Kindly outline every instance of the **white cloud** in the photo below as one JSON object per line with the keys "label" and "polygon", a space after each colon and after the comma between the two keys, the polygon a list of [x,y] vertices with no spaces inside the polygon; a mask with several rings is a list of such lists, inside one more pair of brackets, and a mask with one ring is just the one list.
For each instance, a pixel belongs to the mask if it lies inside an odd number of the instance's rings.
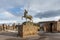
{"label": "white cloud", "polygon": [[39,19],[41,18],[33,18],[33,22],[38,23],[38,22],[47,21],[58,21],[60,18],[60,16],[56,16],[56,17],[45,18]]}
{"label": "white cloud", "polygon": [[60,16],[56,16],[56,17],[44,18],[40,19],[40,21],[58,21],[60,18]]}
{"label": "white cloud", "polygon": [[56,10],[60,9],[60,0],[0,0],[0,8],[4,8],[5,10],[11,8],[18,6],[23,6],[27,9],[37,11],[41,12],[40,11],[52,10]]}
{"label": "white cloud", "polygon": [[0,20],[0,23],[3,23],[1,24],[6,23],[17,23],[17,21],[15,20]]}
{"label": "white cloud", "polygon": [[7,17],[13,17],[15,16],[10,13],[6,11],[4,11],[0,13],[3,14],[3,18],[4,16]]}
{"label": "white cloud", "polygon": [[24,0],[0,0],[0,8],[9,8],[13,7],[20,6],[24,4]]}
{"label": "white cloud", "polygon": [[28,6],[26,7],[30,9],[28,10],[40,11],[52,10],[56,10],[60,9],[60,0],[30,0],[29,3],[27,3]]}
{"label": "white cloud", "polygon": [[3,8],[5,10],[16,7],[17,6],[23,6],[25,7],[21,9],[27,9],[34,12],[30,12],[30,15],[32,13],[44,11],[51,10],[56,10],[60,9],[60,0],[0,0],[0,8]]}
{"label": "white cloud", "polygon": [[33,18],[33,22],[36,23],[40,22],[40,19],[38,18]]}
{"label": "white cloud", "polygon": [[[34,15],[39,12],[41,12],[49,10],[59,10],[60,8],[60,0],[0,0],[0,13],[2,14],[6,17],[14,17],[14,15],[11,15],[13,14],[5,10],[12,8],[20,6],[24,6],[25,7],[21,9],[28,9],[29,13],[29,14]],[[33,22],[45,21],[46,20],[56,20],[57,17],[58,20],[60,17],[59,16],[55,17],[54,18],[54,19],[52,18],[54,17],[49,18],[44,18],[42,19],[36,18],[32,19],[35,21]],[[37,19],[37,20],[36,21],[36,19]]]}

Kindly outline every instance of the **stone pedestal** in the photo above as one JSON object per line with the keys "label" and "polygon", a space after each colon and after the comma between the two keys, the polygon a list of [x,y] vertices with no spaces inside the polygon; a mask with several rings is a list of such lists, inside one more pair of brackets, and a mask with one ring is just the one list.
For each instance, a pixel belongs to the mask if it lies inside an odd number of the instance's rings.
{"label": "stone pedestal", "polygon": [[23,24],[18,26],[18,35],[21,37],[25,37],[30,36],[37,35],[38,29],[39,28],[38,25],[36,25],[30,22],[26,22],[28,23],[23,23]]}

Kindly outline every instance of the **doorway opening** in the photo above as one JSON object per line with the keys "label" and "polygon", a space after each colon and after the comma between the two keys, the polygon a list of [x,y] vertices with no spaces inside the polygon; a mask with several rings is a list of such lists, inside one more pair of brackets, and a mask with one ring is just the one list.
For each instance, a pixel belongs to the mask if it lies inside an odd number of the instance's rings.
{"label": "doorway opening", "polygon": [[50,32],[53,32],[52,28],[53,24],[54,23],[50,23],[49,27],[50,26],[49,28]]}

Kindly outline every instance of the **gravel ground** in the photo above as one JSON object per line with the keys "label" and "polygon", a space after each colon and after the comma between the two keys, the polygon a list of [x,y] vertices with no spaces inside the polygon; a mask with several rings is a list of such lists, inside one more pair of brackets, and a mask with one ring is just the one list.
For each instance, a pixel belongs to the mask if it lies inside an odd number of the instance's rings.
{"label": "gravel ground", "polygon": [[25,38],[17,37],[17,33],[13,32],[0,32],[0,40],[60,40],[60,33],[49,33],[39,32],[38,35],[40,36],[30,37]]}

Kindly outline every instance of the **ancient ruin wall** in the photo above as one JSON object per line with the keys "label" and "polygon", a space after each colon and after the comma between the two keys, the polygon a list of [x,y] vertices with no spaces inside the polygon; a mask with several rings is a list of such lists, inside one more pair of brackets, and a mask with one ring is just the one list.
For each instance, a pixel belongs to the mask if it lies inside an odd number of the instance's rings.
{"label": "ancient ruin wall", "polygon": [[[25,25],[24,23],[21,27],[20,25],[19,31],[20,32],[18,32],[20,36],[23,37],[35,35],[37,35],[38,29],[39,27],[33,24],[27,23]],[[21,34],[22,35],[20,35],[20,34]]]}

